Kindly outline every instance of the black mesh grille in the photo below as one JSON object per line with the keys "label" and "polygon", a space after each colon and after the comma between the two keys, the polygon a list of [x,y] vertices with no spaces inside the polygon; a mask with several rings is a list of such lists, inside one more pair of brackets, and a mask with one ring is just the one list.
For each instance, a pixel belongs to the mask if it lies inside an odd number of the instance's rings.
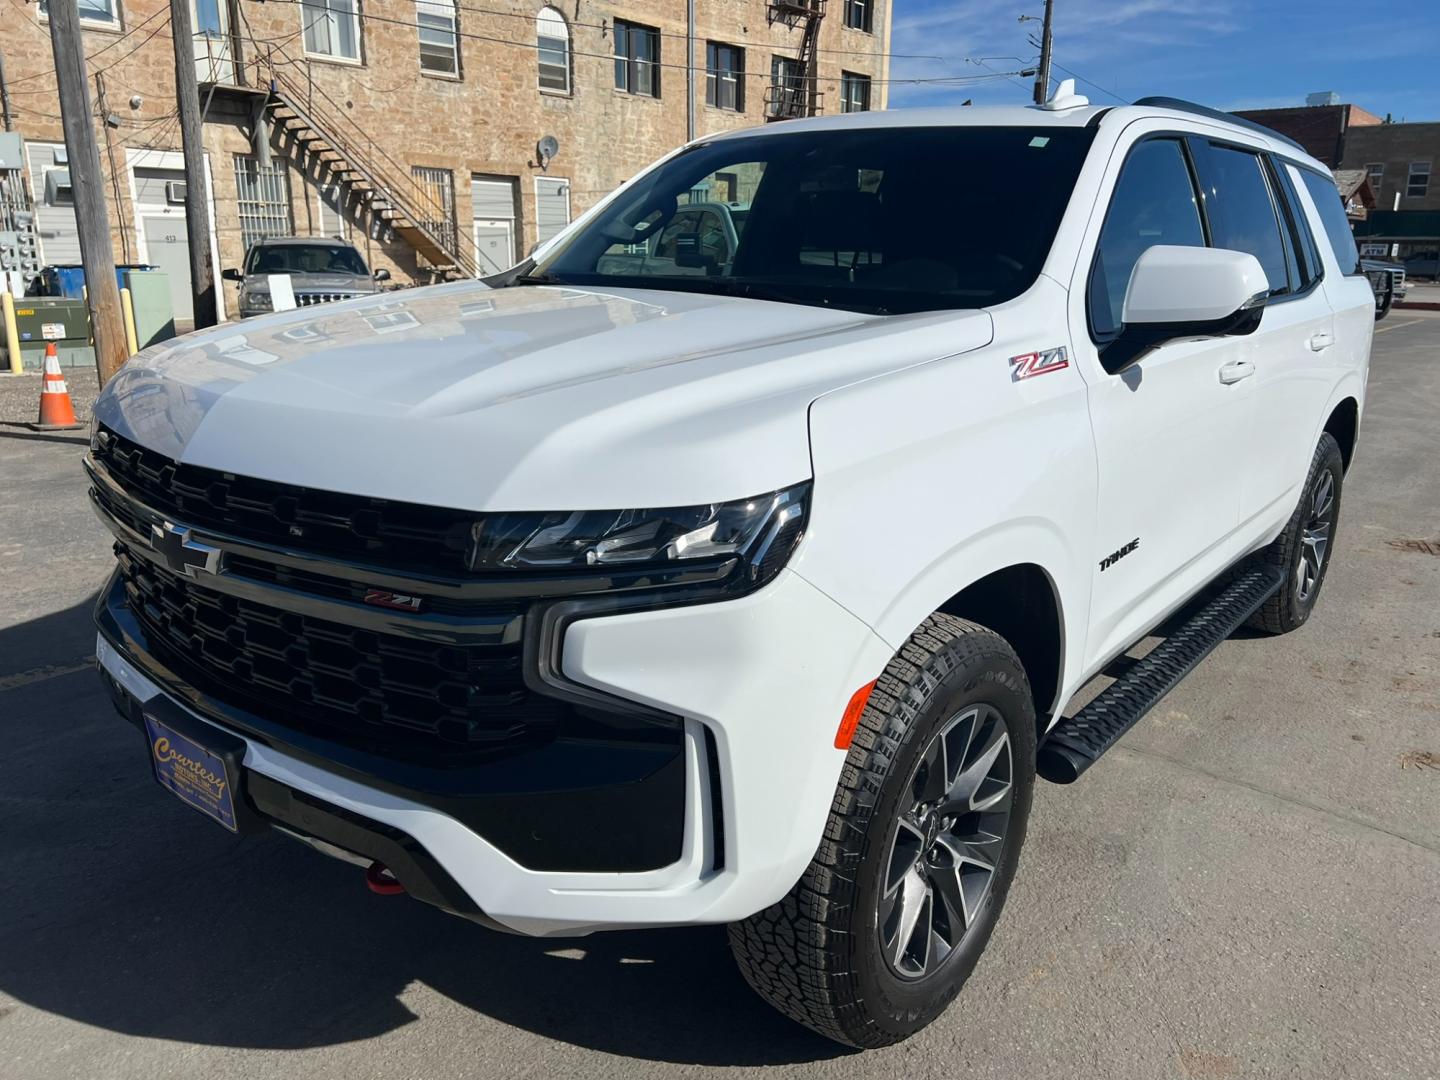
{"label": "black mesh grille", "polygon": [[393,570],[438,574],[463,574],[466,545],[474,513],[317,490],[245,477],[176,462],[105,430],[93,454],[123,490],[159,513],[198,527],[208,527],[240,539],[299,548],[315,556],[368,561]]}
{"label": "black mesh grille", "polygon": [[512,751],[550,740],[568,709],[563,703],[529,692],[522,679],[520,643],[455,645],[378,633],[267,606],[207,589],[188,578],[164,570],[116,545],[130,609],[143,625],[151,647],[186,680],[203,692],[296,729],[390,756],[432,765],[462,765],[479,756]]}

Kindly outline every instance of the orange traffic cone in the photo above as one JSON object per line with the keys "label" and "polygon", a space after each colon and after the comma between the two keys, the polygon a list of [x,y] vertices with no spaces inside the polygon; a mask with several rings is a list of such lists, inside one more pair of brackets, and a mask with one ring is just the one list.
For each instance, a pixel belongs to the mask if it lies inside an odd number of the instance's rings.
{"label": "orange traffic cone", "polygon": [[84,427],[77,420],[59,364],[55,343],[49,342],[46,348],[38,421],[29,426],[36,431],[70,430]]}

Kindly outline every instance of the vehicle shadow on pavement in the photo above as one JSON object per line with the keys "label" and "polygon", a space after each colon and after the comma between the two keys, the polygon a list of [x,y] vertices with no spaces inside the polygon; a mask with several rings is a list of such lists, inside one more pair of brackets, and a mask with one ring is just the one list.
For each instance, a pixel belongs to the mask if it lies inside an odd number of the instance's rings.
{"label": "vehicle shadow on pavement", "polygon": [[[33,1008],[128,1035],[240,1048],[316,1048],[379,1036],[427,1018],[437,1002],[411,988],[421,983],[475,1013],[474,1023],[444,1028],[478,1056],[510,1052],[520,1040],[501,1025],[607,1053],[686,1064],[751,1065],[805,1062],[840,1056],[847,1051],[789,1022],[753,996],[730,960],[723,927],[613,933],[572,940],[533,940],[492,932],[410,900],[369,894],[357,868],[332,861],[276,833],[237,840],[164,792],[150,779],[143,737],[116,715],[93,670],[72,670],[20,682],[0,682],[0,858],[8,883],[0,892],[0,991]],[[57,671],[94,650],[87,603],[0,632],[0,674],[33,669],[21,659],[44,655]]]}

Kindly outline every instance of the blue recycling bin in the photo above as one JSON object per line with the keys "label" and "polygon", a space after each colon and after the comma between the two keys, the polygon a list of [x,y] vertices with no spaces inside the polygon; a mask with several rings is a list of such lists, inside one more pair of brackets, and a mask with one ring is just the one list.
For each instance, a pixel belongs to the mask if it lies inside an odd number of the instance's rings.
{"label": "blue recycling bin", "polygon": [[[83,299],[86,284],[83,266],[76,264],[53,264],[41,268],[37,295]],[[117,286],[125,287],[124,273],[131,270],[148,271],[156,269],[152,264],[116,264]]]}

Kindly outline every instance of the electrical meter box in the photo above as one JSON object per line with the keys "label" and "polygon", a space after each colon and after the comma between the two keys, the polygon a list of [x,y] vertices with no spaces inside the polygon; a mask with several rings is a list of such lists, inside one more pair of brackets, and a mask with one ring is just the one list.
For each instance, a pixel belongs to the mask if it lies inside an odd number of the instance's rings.
{"label": "electrical meter box", "polygon": [[15,316],[24,366],[28,370],[39,370],[42,366],[47,344],[54,343],[62,366],[81,366],[95,363],[90,340],[90,322],[85,303],[74,298],[26,297],[15,302]]}

